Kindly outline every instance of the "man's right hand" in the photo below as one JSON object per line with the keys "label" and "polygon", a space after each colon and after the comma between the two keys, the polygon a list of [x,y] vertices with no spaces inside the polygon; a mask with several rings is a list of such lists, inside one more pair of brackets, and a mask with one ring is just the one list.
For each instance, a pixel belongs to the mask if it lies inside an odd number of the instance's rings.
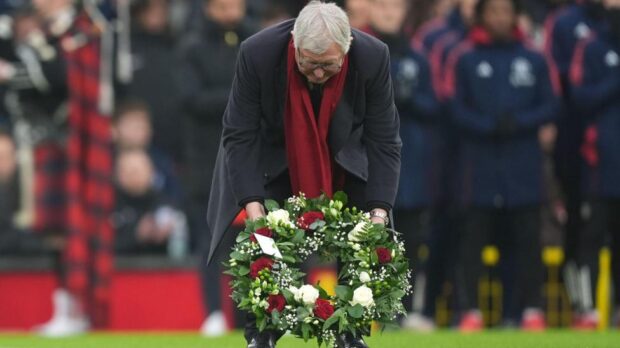
{"label": "man's right hand", "polygon": [[253,221],[265,216],[266,215],[265,210],[265,209],[262,203],[258,202],[251,202],[247,204],[246,205],[245,207],[247,218]]}

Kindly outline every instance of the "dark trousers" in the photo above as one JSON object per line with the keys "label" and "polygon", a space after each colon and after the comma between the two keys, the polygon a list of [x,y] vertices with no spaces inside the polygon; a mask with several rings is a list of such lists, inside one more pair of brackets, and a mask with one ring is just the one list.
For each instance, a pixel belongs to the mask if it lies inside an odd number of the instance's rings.
{"label": "dark trousers", "polygon": [[[592,297],[594,297],[599,271],[599,254],[601,249],[606,245],[610,246],[612,254],[612,263],[611,267],[614,286],[616,290],[614,293],[616,305],[620,304],[620,199],[613,200],[596,200],[589,203],[589,213],[584,222],[584,227],[579,240],[579,259],[580,265],[588,268],[590,272],[590,285]],[[594,304],[594,299],[592,298],[590,303]],[[587,310],[592,308],[583,308]]]}
{"label": "dark trousers", "polygon": [[502,251],[502,260],[505,253],[513,253],[511,258],[515,263],[514,267],[510,267],[505,280],[516,284],[512,292],[512,298],[508,302],[517,303],[520,308],[542,308],[542,289],[544,273],[541,257],[540,214],[540,208],[499,209],[472,208],[465,212],[463,218],[463,224],[460,229],[459,266],[458,275],[461,288],[459,294],[462,309],[466,311],[478,308],[478,282],[484,271],[481,256],[481,252],[484,246],[499,240],[499,246]]}

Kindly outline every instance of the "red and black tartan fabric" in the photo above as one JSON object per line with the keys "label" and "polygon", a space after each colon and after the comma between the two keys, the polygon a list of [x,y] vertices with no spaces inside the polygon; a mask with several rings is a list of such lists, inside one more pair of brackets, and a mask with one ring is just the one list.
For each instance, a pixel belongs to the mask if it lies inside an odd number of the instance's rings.
{"label": "red and black tartan fabric", "polygon": [[35,232],[45,233],[50,232],[59,233],[66,229],[65,179],[66,167],[66,158],[65,149],[63,145],[57,142],[48,141],[37,145],[34,151],[34,164],[35,172],[34,176],[35,218],[33,228]]}
{"label": "red and black tartan fabric", "polygon": [[99,110],[100,82],[100,63],[101,38],[100,31],[86,14],[78,16],[73,26],[62,39],[67,66],[69,97],[69,133],[67,143],[67,169],[65,181],[67,197],[67,243],[64,256],[66,270],[66,287],[81,300],[95,327],[105,327],[107,323],[110,281],[113,268],[113,230],[110,218],[114,203],[112,179],[113,164],[112,159],[111,124],[109,115],[103,115]]}

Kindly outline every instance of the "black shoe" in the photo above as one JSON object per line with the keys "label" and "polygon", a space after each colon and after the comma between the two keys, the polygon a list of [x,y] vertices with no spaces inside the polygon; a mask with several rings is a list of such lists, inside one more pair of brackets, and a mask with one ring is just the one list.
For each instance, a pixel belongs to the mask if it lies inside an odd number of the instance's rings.
{"label": "black shoe", "polygon": [[336,338],[336,347],[339,348],[369,348],[362,338],[359,338],[355,337],[349,333],[345,333],[345,334],[338,335]]}
{"label": "black shoe", "polygon": [[250,341],[247,346],[247,348],[275,348],[275,342],[276,340],[272,332],[264,331],[266,332],[258,333],[250,339]]}

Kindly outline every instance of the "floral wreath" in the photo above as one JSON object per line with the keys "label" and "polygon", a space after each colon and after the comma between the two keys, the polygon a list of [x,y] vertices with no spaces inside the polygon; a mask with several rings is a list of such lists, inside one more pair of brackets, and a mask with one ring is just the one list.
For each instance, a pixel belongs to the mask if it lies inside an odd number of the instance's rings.
{"label": "floral wreath", "polygon": [[[324,195],[314,199],[308,199],[302,194],[288,198],[281,209],[276,201],[266,200],[267,216],[254,221],[246,220],[246,229],[239,234],[229,260],[225,265],[227,269],[226,273],[232,276],[232,297],[240,309],[255,314],[258,330],[269,330],[288,331],[306,341],[316,337],[319,345],[333,345],[337,335],[349,333],[357,337],[370,335],[370,329],[373,321],[385,327],[393,325],[398,316],[405,313],[401,298],[411,292],[409,263],[404,254],[404,245],[398,233],[380,224],[372,224],[370,215],[353,207],[347,209],[347,195],[342,192],[336,192],[331,199]],[[334,296],[330,296],[319,284],[311,285],[302,283],[305,274],[298,268],[310,255],[317,252],[323,261],[339,260],[342,266]]]}

